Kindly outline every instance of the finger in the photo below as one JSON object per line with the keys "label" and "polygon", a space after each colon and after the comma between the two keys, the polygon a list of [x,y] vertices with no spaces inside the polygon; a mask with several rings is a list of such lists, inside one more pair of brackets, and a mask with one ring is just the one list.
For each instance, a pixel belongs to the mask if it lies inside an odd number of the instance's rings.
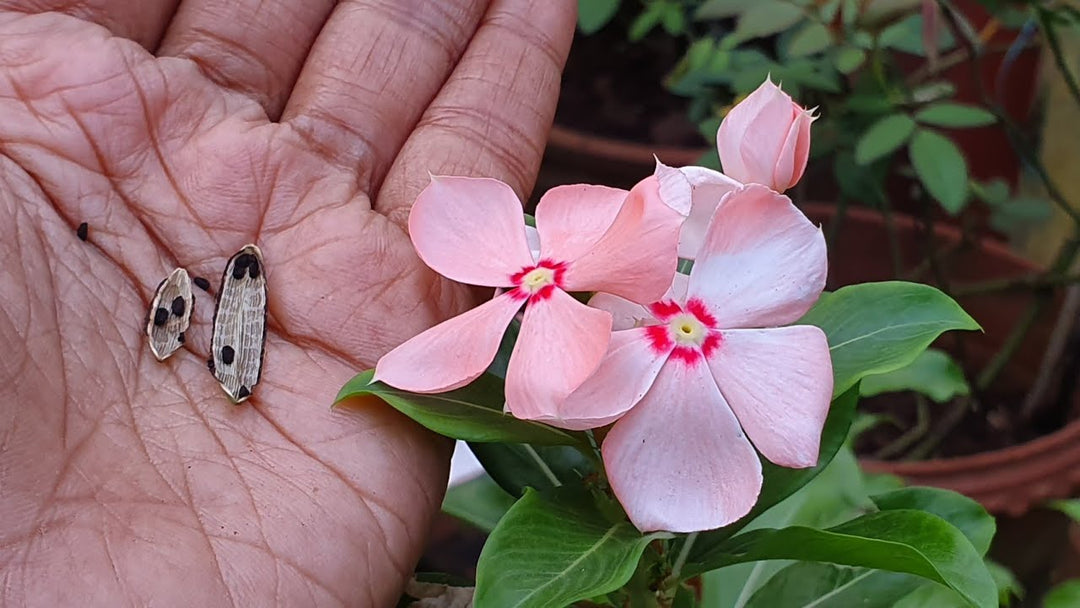
{"label": "finger", "polygon": [[310,48],[320,29],[333,8],[336,0],[186,0],[179,8],[165,35],[157,54],[190,58],[208,77],[222,86],[246,94],[261,104],[271,119],[278,117]]}
{"label": "finger", "polygon": [[433,174],[495,177],[507,182],[523,199],[534,183],[557,101],[561,72],[573,37],[576,15],[574,1],[532,2],[525,0],[496,0],[490,8],[465,55],[401,150],[376,200],[375,208],[404,226],[409,206]]}
{"label": "finger", "polygon": [[289,123],[309,145],[333,163],[358,173],[360,188],[373,192],[400,147],[457,62],[473,34],[486,5],[487,0],[347,0],[338,5],[316,41],[284,111],[281,121]]}
{"label": "finger", "polygon": [[87,0],[76,2],[69,0],[0,0],[0,10],[32,14],[51,12],[62,13],[103,26],[117,36],[133,40],[149,50],[155,49],[176,7],[178,0],[141,0],[134,2],[127,0]]}

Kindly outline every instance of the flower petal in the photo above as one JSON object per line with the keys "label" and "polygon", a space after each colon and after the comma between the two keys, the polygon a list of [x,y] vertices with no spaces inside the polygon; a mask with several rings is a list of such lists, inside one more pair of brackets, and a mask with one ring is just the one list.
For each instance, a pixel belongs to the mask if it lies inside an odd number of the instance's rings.
{"label": "flower petal", "polygon": [[534,263],[526,239],[522,205],[510,187],[496,179],[446,176],[432,176],[431,182],[419,195],[413,205],[409,219],[409,232],[418,255],[427,265],[440,274],[458,282],[493,287],[506,287],[512,284],[511,275]]}
{"label": "flower petal", "polygon": [[684,217],[689,215],[692,207],[693,189],[686,173],[678,169],[665,165],[657,159],[654,175],[657,179],[660,198],[670,207]]}
{"label": "flower petal", "polygon": [[521,307],[521,301],[507,294],[502,294],[464,313],[437,325],[408,340],[379,359],[373,379],[403,390],[420,393],[440,393],[464,386],[481,375],[494,359],[507,326]]}
{"label": "flower petal", "polygon": [[719,157],[725,174],[741,183],[759,183],[774,188],[773,179],[776,163],[793,119],[793,113],[802,109],[778,87],[768,79],[753,92],[731,110],[723,120],[718,130],[717,139]]}
{"label": "flower petal", "polygon": [[810,141],[810,129],[814,119],[810,111],[796,110],[796,116],[789,130],[785,141],[781,148],[774,170],[773,185],[777,191],[782,192],[794,186],[801,178],[805,170],[808,158]]}
{"label": "flower petal", "polygon": [[603,311],[585,306],[563,291],[555,288],[548,298],[530,304],[526,309],[517,340],[508,365],[505,387],[507,409],[518,418],[551,421],[559,419],[559,405],[596,370],[607,348],[611,334],[611,315]]}
{"label": "flower petal", "polygon": [[663,367],[645,398],[627,414],[617,421],[602,443],[602,454],[612,489],[634,524],[641,531],[665,530],[675,532],[693,532],[724,526],[744,516],[755,504],[762,485],[761,463],[758,456],[742,431],[705,365],[689,365],[673,360]]}
{"label": "flower petal", "polygon": [[695,258],[704,240],[705,231],[720,202],[725,195],[741,187],[740,183],[722,173],[704,167],[688,166],[680,169],[690,182],[692,190],[692,205],[690,213],[682,228],[679,244],[679,257],[689,259]]}
{"label": "flower petal", "polygon": [[750,439],[762,455],[777,465],[795,468],[816,466],[822,429],[829,410],[833,388],[833,374],[828,344],[825,335],[819,328],[811,326],[792,326],[782,328],[764,329],[724,330],[719,348],[708,359],[710,368],[718,386]]}
{"label": "flower petal", "polygon": [[600,427],[615,421],[642,399],[649,389],[674,346],[670,343],[667,348],[657,349],[648,337],[646,327],[613,332],[606,354],[595,372],[566,399],[560,408],[560,422],[553,425],[573,430],[582,430]]}
{"label": "flower petal", "polygon": [[581,256],[596,244],[613,223],[628,194],[626,190],[595,185],[578,184],[555,187],[545,193],[537,204],[535,219],[540,239],[541,257],[559,262],[570,261]]}
{"label": "flower petal", "polygon": [[759,327],[783,325],[797,320],[815,303],[824,287],[827,271],[826,247],[823,234],[786,197],[760,185],[753,184],[742,187],[725,198],[710,223],[703,246],[690,275],[689,297],[700,297],[716,317],[721,328]]}
{"label": "flower petal", "polygon": [[569,291],[603,291],[638,302],[647,303],[659,299],[670,285],[677,265],[677,240],[683,217],[660,199],[658,181],[653,175],[640,182],[632,189],[611,226],[595,244],[579,258],[570,260],[564,278],[565,288]]}
{"label": "flower petal", "polygon": [[[631,301],[611,294],[598,292],[589,301],[589,306],[610,312],[613,318],[613,330],[616,331],[656,324],[658,321],[646,306]],[[685,302],[689,276],[676,272],[672,284],[661,299]]]}

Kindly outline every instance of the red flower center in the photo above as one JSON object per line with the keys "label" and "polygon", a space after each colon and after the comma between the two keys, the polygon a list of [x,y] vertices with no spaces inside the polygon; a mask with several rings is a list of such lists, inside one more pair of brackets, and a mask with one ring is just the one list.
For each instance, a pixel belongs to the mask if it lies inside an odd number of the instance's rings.
{"label": "red flower center", "polygon": [[508,292],[513,298],[534,302],[546,299],[550,296],[555,288],[563,288],[563,278],[566,268],[566,263],[544,259],[539,261],[536,265],[524,268],[510,277],[514,287]]}
{"label": "red flower center", "polygon": [[653,303],[649,308],[654,316],[661,324],[649,326],[646,331],[652,347],[656,352],[670,352],[672,356],[687,363],[693,363],[708,357],[721,345],[721,333],[717,328],[717,321],[700,299],[692,298],[683,306],[671,300]]}

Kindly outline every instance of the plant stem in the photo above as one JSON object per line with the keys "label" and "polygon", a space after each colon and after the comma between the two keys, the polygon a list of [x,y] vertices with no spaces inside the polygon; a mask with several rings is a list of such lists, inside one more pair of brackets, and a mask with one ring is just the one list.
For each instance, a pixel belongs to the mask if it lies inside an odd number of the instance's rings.
{"label": "plant stem", "polygon": [[673,582],[677,584],[683,567],[688,557],[690,551],[698,536],[698,531],[688,535],[684,541],[675,561],[672,567],[670,578]]}
{"label": "plant stem", "polygon": [[953,288],[952,292],[955,297],[971,296],[1013,291],[1048,289],[1061,286],[1066,286],[1076,283],[1080,283],[1080,273],[1062,274],[1042,273],[977,282],[957,285]]}
{"label": "plant stem", "polygon": [[935,451],[945,437],[963,420],[964,416],[975,403],[971,397],[961,397],[952,405],[950,409],[941,420],[937,428],[928,433],[924,440],[914,447],[906,457],[910,460],[920,460],[924,459]]}
{"label": "plant stem", "polygon": [[929,406],[924,396],[915,393],[917,417],[915,424],[891,442],[883,447],[874,454],[875,459],[888,459],[902,453],[926,434],[930,427]]}
{"label": "plant stem", "polygon": [[1066,85],[1075,101],[1080,105],[1080,88],[1066,61],[1056,32],[1046,9],[1036,5],[1035,9],[1041,29],[1050,49],[1056,65]]}
{"label": "plant stem", "polygon": [[551,469],[530,444],[522,444],[525,449],[535,461],[538,467],[541,471],[555,487],[560,487],[563,485],[561,481],[554,473]]}

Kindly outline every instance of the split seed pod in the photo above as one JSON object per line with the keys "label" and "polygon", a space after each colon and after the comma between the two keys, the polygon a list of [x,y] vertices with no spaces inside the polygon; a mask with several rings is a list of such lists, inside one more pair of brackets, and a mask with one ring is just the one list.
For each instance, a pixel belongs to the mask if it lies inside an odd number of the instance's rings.
{"label": "split seed pod", "polygon": [[250,244],[243,248],[229,260],[223,275],[214,320],[212,344],[212,357],[209,362],[209,366],[215,377],[233,402],[239,403],[247,399],[260,379],[265,341],[267,300],[265,276],[261,252],[257,246]]}
{"label": "split seed pod", "polygon": [[146,334],[152,351],[157,360],[163,361],[179,348],[185,342],[185,333],[189,327],[194,301],[191,289],[191,283],[188,273],[183,268],[177,268],[159,284],[152,300],[146,324]]}

